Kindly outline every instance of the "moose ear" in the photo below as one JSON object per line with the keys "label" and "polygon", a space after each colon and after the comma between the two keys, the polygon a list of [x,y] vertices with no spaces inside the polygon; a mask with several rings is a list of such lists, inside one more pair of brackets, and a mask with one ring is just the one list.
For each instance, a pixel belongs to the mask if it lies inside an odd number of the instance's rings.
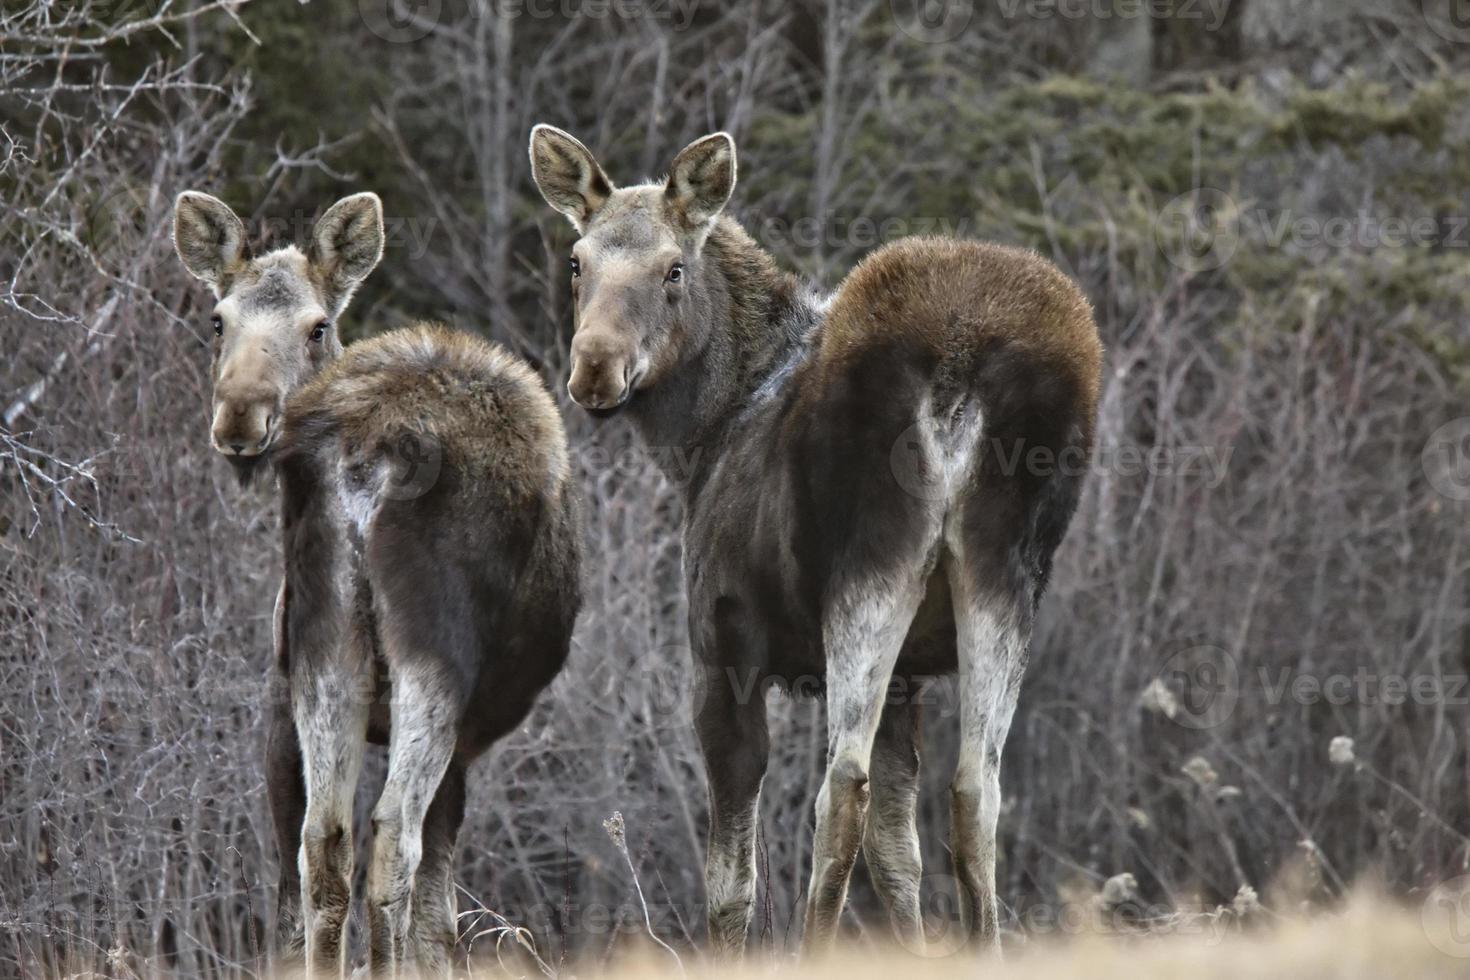
{"label": "moose ear", "polygon": [[382,256],[385,236],[382,205],[378,196],[370,192],[363,192],[343,198],[329,208],[316,224],[313,231],[309,257],[312,264],[332,278],[355,285],[365,279],[375,268]]}
{"label": "moose ear", "polygon": [[590,151],[579,141],[566,132],[545,124],[534,126],[531,135],[529,149],[533,178],[544,198],[551,207],[567,216],[579,232],[583,232],[593,213],[605,203],[614,188]]}
{"label": "moose ear", "polygon": [[675,159],[671,167],[665,193],[672,213],[689,231],[697,230],[708,224],[721,212],[734,189],[737,169],[734,140],[728,133],[720,132],[699,139],[684,148]]}
{"label": "moose ear", "polygon": [[381,259],[385,240],[382,204],[378,196],[370,191],[345,197],[336,203],[319,219],[314,228],[308,254],[309,261],[329,292],[329,303],[340,311],[356,288],[373,270]]}
{"label": "moose ear", "polygon": [[194,191],[185,191],[176,198],[174,217],[174,244],[182,263],[191,274],[219,290],[226,277],[242,269],[246,260],[245,228],[242,221],[225,203],[210,195]]}

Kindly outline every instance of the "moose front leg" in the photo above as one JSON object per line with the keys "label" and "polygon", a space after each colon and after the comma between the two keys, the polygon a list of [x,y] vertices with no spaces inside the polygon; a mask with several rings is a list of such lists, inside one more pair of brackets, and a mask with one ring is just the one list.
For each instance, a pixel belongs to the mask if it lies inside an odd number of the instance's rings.
{"label": "moose front leg", "polygon": [[[353,862],[352,807],[365,744],[370,700],[372,642],[368,624],[352,623],[339,642],[317,648],[295,643],[292,670],[292,696],[306,789],[306,805],[299,853],[307,974],[311,976],[340,976],[345,968],[344,932],[350,905]],[[302,656],[308,649],[319,651],[315,656]]]}
{"label": "moose front leg", "polygon": [[273,679],[270,685],[272,699],[270,729],[267,737],[266,764],[267,796],[276,838],[279,873],[274,949],[277,968],[299,967],[305,950],[299,856],[307,797],[302,765],[302,754],[290,704],[289,684],[283,679]]}
{"label": "moose front leg", "polygon": [[268,801],[276,838],[279,875],[273,955],[277,969],[299,968],[306,951],[301,910],[301,880],[299,870],[299,853],[306,806],[306,793],[300,745],[293,717],[289,675],[289,659],[286,637],[287,584],[283,579],[276,604],[274,630],[275,657],[268,684],[270,721],[266,747],[266,776]]}
{"label": "moose front leg", "polygon": [[757,685],[739,689],[722,670],[706,669],[695,725],[706,767],[709,790],[709,836],[706,866],[707,920],[710,945],[718,961],[737,960],[743,952],[755,905],[756,885],[755,847],[759,820],[759,797],[769,751],[765,699]]}

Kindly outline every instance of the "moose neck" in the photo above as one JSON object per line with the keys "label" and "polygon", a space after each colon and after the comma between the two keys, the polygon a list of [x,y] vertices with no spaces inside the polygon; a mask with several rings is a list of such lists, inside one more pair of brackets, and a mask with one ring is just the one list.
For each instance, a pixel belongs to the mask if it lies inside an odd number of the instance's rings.
{"label": "moose neck", "polygon": [[820,315],[816,301],[794,275],[783,271],[734,219],[721,216],[707,239],[701,257],[704,292],[695,302],[694,316],[703,321],[691,330],[690,342],[678,362],[656,386],[638,395],[629,410],[649,450],[670,480],[680,487],[687,500],[699,487],[722,451],[730,425],[752,401],[760,387],[800,356],[806,336]]}

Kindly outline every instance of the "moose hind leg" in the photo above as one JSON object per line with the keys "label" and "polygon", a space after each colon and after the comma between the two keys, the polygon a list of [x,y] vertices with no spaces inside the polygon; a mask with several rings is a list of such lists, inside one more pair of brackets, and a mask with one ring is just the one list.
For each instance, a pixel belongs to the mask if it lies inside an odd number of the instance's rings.
{"label": "moose hind leg", "polygon": [[460,699],[429,666],[412,665],[407,669],[394,671],[388,773],[372,817],[373,843],[368,875],[368,913],[373,974],[391,977],[414,968],[411,926],[416,879],[424,854],[424,827],[428,811],[451,764],[457,738]]}
{"label": "moose hind leg", "polygon": [[1002,589],[983,587],[983,582],[1004,581],[984,572],[984,564],[965,551],[957,536],[949,535],[947,566],[954,603],[959,671],[961,738],[959,757],[951,788],[951,847],[960,896],[961,911],[970,944],[983,948],[999,949],[998,910],[995,882],[997,826],[1001,801],[1000,777],[1001,755],[1015,709],[1026,662],[1029,633],[1029,601],[1024,597],[1007,595]]}
{"label": "moose hind leg", "polygon": [[923,575],[918,568],[905,568],[894,574],[876,577],[839,595],[824,617],[828,715],[828,770],[818,794],[811,876],[807,899],[803,953],[818,956],[831,948],[845,903],[849,877],[864,835],[869,801],[869,765],[874,740],[895,662],[923,594]]}
{"label": "moose hind leg", "polygon": [[444,974],[450,967],[457,935],[457,901],[454,888],[454,861],[456,840],[465,812],[465,767],[456,760],[450,764],[429,808],[423,830],[423,856],[417,873],[413,892],[411,933],[414,959],[420,971],[429,975]]}
{"label": "moose hind leg", "polygon": [[908,950],[922,953],[925,942],[920,904],[922,866],[916,818],[920,769],[918,738],[919,706],[909,700],[888,704],[883,711],[871,753],[871,798],[863,842],[863,853],[872,883],[887,910],[895,938]]}

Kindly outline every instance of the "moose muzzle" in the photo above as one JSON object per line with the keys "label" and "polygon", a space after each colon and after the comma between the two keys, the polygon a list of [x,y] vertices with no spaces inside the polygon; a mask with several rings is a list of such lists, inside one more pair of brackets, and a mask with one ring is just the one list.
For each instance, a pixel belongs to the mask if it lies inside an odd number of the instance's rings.
{"label": "moose muzzle", "polygon": [[223,378],[216,390],[211,435],[214,449],[227,456],[251,457],[264,452],[274,439],[282,402],[282,394],[271,386],[254,384],[236,386],[226,384],[227,378]]}
{"label": "moose muzzle", "polygon": [[640,376],[636,341],[611,330],[596,328],[578,332],[571,345],[572,369],[568,384],[568,391],[573,400],[583,408],[595,411],[609,411],[620,407],[628,401]]}

